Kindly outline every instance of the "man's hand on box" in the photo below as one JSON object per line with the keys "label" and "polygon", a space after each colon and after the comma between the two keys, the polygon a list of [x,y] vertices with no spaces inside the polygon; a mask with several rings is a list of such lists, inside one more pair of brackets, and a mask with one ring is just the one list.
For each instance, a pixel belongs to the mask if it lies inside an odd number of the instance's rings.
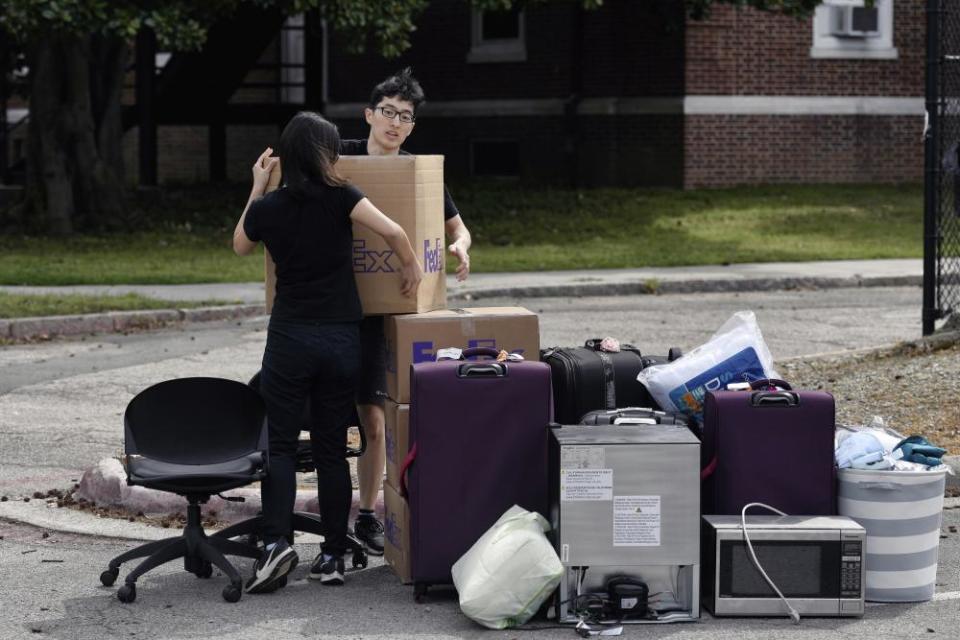
{"label": "man's hand on box", "polygon": [[470,269],[470,260],[468,252],[463,242],[459,240],[449,245],[448,249],[450,254],[458,258],[459,263],[456,269],[456,277],[458,281],[465,281],[469,275]]}

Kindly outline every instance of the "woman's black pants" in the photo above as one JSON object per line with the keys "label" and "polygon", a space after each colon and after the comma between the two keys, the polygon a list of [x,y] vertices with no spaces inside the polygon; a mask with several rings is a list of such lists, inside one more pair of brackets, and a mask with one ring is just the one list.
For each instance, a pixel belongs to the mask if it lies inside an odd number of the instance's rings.
{"label": "woman's black pants", "polygon": [[[358,323],[326,324],[271,320],[262,365],[260,391],[265,402],[269,429],[269,474],[262,484],[262,493],[265,543],[271,543],[290,534],[296,491],[296,455],[300,430],[309,428],[318,481],[320,515],[325,527],[324,553],[339,556],[345,552],[348,520],[352,497],[352,487],[346,455],[347,430],[354,414],[354,398],[359,374],[360,352]],[[309,397],[312,407],[310,424],[303,424],[304,410]]]}

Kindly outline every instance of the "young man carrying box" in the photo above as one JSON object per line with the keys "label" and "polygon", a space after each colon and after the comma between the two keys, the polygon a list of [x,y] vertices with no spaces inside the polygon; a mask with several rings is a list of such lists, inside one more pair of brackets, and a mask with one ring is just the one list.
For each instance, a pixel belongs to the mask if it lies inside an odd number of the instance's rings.
{"label": "young man carrying box", "polygon": [[[354,526],[354,533],[372,555],[382,555],[384,550],[383,526],[374,513],[375,500],[380,490],[385,462],[385,424],[384,401],[386,395],[386,351],[383,316],[367,316],[362,321],[360,330],[361,348],[361,376],[357,397],[357,411],[367,439],[366,453],[358,461],[360,512]],[[341,140],[340,155],[389,155],[406,154],[400,148],[414,128],[417,109],[424,100],[424,92],[407,67],[375,86],[364,115],[370,129],[367,140]],[[471,237],[446,187],[444,193],[445,232],[451,241],[448,251],[460,261],[455,272],[460,282],[469,276]]]}

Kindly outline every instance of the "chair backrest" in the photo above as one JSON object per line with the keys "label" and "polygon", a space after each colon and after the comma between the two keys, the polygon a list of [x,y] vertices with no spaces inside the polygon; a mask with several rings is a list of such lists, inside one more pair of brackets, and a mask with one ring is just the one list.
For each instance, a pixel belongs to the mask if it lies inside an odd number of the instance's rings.
{"label": "chair backrest", "polygon": [[125,450],[128,455],[142,455],[162,461],[186,464],[205,464],[231,460],[258,450],[266,450],[267,436],[264,404],[259,395],[244,383],[219,378],[195,377],[165,381],[147,388],[131,400],[125,412]]}

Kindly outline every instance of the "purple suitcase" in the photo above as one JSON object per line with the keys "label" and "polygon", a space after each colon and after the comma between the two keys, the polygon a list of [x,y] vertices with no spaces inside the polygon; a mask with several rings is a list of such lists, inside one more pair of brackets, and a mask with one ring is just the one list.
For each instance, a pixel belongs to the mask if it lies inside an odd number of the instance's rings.
{"label": "purple suitcase", "polygon": [[[408,474],[405,481],[410,509],[411,571],[418,600],[430,584],[451,584],[451,566],[514,504],[547,516],[547,460],[548,426],[552,418],[550,366],[536,361],[510,362],[450,360],[411,365],[410,452],[405,463]],[[495,349],[465,349],[464,356],[497,356]]]}
{"label": "purple suitcase", "polygon": [[822,391],[795,391],[785,382],[778,380],[760,380],[752,383],[752,391],[712,391],[705,395],[702,458],[702,508],[705,515],[740,515],[743,507],[750,502],[762,502],[790,515],[834,515],[836,511],[836,492],[834,460],[835,405],[833,395]]}

